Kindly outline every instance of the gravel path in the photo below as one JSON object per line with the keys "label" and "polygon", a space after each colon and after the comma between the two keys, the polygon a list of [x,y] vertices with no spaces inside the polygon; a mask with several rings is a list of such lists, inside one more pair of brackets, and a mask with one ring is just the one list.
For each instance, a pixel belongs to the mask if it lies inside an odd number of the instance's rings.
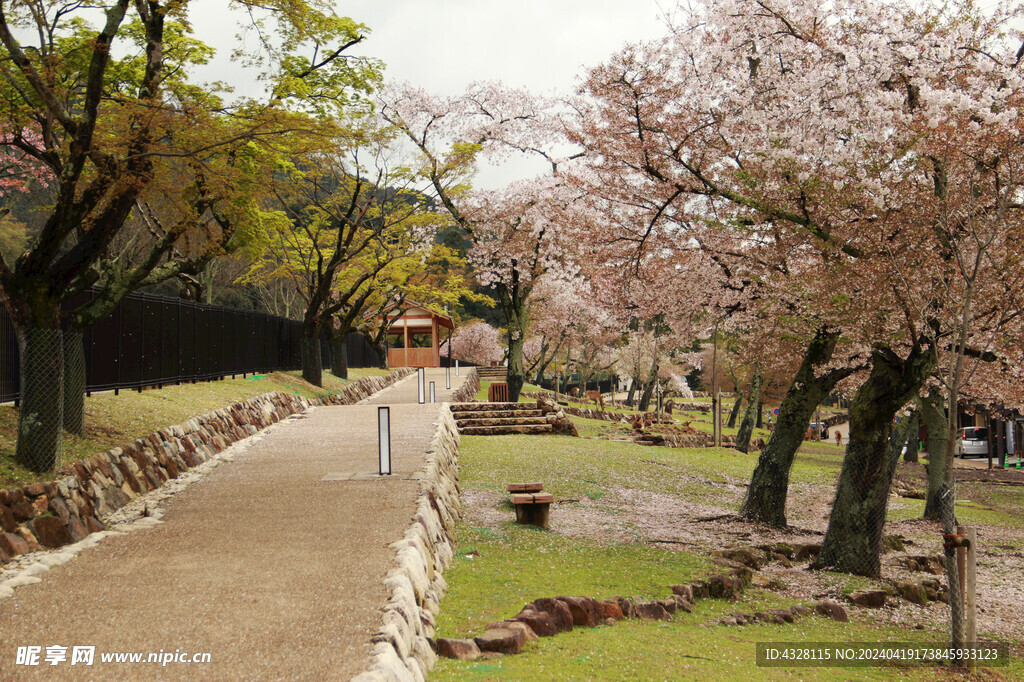
{"label": "gravel path", "polygon": [[[285,421],[235,447],[233,458],[163,504],[162,523],[137,531],[109,536],[71,561],[39,575],[41,582],[17,588],[12,598],[0,599],[0,680],[38,673],[58,679],[347,679],[368,667],[370,635],[377,629],[386,596],[382,581],[395,556],[389,544],[400,538],[410,522],[417,491],[415,477],[434,431],[440,405],[416,403],[416,375],[379,394],[392,404],[393,477],[375,477],[378,464],[376,406],[320,407]],[[209,663],[101,663],[101,654],[115,652],[162,653],[210,653]],[[39,666],[16,665],[17,647],[40,646]],[[95,646],[94,665],[71,664],[73,646]],[[48,646],[66,647],[67,660],[52,666],[45,661]],[[445,399],[443,370],[435,371],[439,399]]]}

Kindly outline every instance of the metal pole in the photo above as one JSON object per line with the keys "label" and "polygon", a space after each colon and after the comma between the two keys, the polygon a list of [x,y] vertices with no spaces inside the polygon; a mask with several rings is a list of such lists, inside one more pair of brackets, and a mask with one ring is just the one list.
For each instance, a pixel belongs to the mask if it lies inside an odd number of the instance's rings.
{"label": "metal pole", "polygon": [[436,401],[435,386],[435,382],[431,381],[429,384],[429,403],[435,403]]}
{"label": "metal pole", "polygon": [[390,475],[392,471],[391,466],[390,418],[389,407],[381,405],[378,409],[379,462],[379,473],[381,476],[386,475]]}
{"label": "metal pole", "polygon": [[425,404],[425,372],[423,368],[418,368],[417,372],[418,382],[418,404]]}

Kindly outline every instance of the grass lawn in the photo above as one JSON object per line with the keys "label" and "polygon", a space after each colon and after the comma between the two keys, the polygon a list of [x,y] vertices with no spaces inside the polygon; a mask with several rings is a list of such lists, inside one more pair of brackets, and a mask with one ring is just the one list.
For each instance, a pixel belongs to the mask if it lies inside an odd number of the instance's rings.
{"label": "grass lawn", "polygon": [[[713,501],[720,487],[748,481],[758,453],[743,454],[730,449],[645,447],[596,437],[614,435],[620,427],[610,422],[573,418],[583,438],[522,436],[463,436],[460,447],[460,478],[467,510],[458,530],[457,556],[445,575],[449,587],[438,618],[438,636],[460,638],[477,636],[488,622],[512,617],[533,598],[583,594],[604,600],[618,595],[658,600],[669,596],[669,585],[706,577],[719,571],[705,552],[647,542],[639,531],[631,539],[594,532],[567,517],[584,512],[622,519],[619,530],[630,526],[618,495],[624,488],[644,495]],[[737,680],[741,679],[818,680],[964,679],[959,674],[941,667],[757,668],[755,656],[757,642],[914,642],[933,646],[945,641],[942,631],[881,622],[853,610],[850,623],[837,623],[819,616],[809,616],[792,625],[711,626],[706,623],[729,613],[815,603],[815,595],[781,594],[754,586],[737,603],[703,599],[690,615],[679,611],[672,622],[622,621],[613,626],[575,630],[529,644],[522,654],[463,662],[441,659],[430,679],[447,680],[613,680],[632,679]],[[504,490],[507,482],[542,481],[558,503],[552,509],[552,532],[516,525]],[[842,462],[842,449],[827,443],[806,443],[796,461],[791,480],[798,486],[833,486]],[[827,573],[822,577],[838,595],[878,584],[865,578]],[[1024,664],[1015,657],[1008,668],[981,669],[977,680],[1024,679]],[[889,508],[910,519],[921,515],[915,500],[899,498]],[[966,501],[959,510],[966,520],[979,513],[1001,514]]]}
{"label": "grass lawn", "polygon": [[[337,390],[347,382],[325,371],[323,377],[324,388],[318,388],[304,381],[298,372],[277,372],[212,382],[202,382],[141,391],[123,390],[117,395],[111,392],[93,394],[85,399],[86,433],[82,436],[65,435],[63,463],[72,462],[129,442],[165,427],[181,423],[191,418],[264,393],[276,391],[291,392],[308,398],[322,396]],[[14,461],[17,432],[18,410],[12,406],[0,406],[0,487],[15,487],[34,481],[53,480],[53,474],[36,474],[25,469]],[[387,369],[350,369],[350,380],[387,374]]]}

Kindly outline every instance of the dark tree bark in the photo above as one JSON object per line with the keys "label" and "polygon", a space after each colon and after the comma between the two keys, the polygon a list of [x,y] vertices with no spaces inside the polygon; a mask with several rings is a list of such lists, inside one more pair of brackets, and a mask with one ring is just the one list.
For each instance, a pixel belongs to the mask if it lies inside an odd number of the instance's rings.
{"label": "dark tree bark", "polygon": [[920,409],[915,409],[908,419],[909,423],[905,444],[906,450],[904,457],[904,462],[918,462],[918,434],[921,418]]}
{"label": "dark tree bark", "polygon": [[523,360],[523,349],[528,329],[528,319],[526,302],[532,287],[528,284],[521,284],[519,266],[517,259],[511,259],[512,278],[509,284],[499,284],[497,289],[507,324],[508,336],[508,357],[507,380],[510,402],[517,402],[525,382],[525,372]]}
{"label": "dark tree bark", "polygon": [[763,428],[763,409],[760,408],[762,407],[759,403],[756,419],[756,423],[755,428]]}
{"label": "dark tree bark", "polygon": [[301,345],[302,378],[309,383],[318,387],[322,387],[322,364],[320,342],[319,326],[315,325],[311,328],[303,327]]}
{"label": "dark tree bark", "polygon": [[658,380],[658,365],[656,362],[652,367],[640,397],[638,408],[640,412],[645,412],[649,410],[653,392]]}
{"label": "dark tree bark", "polygon": [[[332,345],[331,372],[336,377],[348,380],[348,375],[347,344],[345,337],[336,331],[331,340]],[[348,332],[344,332],[346,337]]]}
{"label": "dark tree bark", "polygon": [[517,402],[525,382],[525,374],[523,366],[523,348],[525,341],[524,335],[520,334],[519,338],[510,338],[509,343],[509,360],[507,374],[507,381],[509,389],[509,402]]}
{"label": "dark tree bark", "polygon": [[380,369],[389,369],[388,352],[386,341],[377,342],[371,338],[370,344],[376,353],[378,361],[376,366]]}
{"label": "dark tree bark", "polygon": [[840,381],[855,370],[849,368],[827,371],[819,377],[815,371],[830,361],[839,338],[839,332],[820,330],[810,342],[803,361],[779,408],[778,419],[768,443],[759,456],[740,514],[743,518],[779,527],[786,526],[785,510],[790,472],[796,452],[802,443],[814,411]]}
{"label": "dark tree bark", "polygon": [[735,428],[743,399],[737,387],[737,393],[736,398],[731,410],[727,423],[727,428]]}
{"label": "dark tree bark", "polygon": [[84,398],[86,383],[86,369],[82,333],[71,329],[65,329],[62,335],[63,357],[63,425],[66,432],[76,435],[84,435]]}
{"label": "dark tree bark", "polygon": [[760,394],[763,381],[763,376],[758,369],[754,374],[747,406],[736,440],[736,449],[745,453],[749,451],[749,446],[755,423],[756,417],[760,412]]}
{"label": "dark tree bark", "polygon": [[938,390],[931,390],[926,396],[920,399],[920,412],[928,433],[926,444],[928,459],[927,469],[928,485],[925,508],[923,518],[940,521],[944,512],[941,493],[942,485],[945,479],[948,424],[944,398]]}
{"label": "dark tree bark", "polygon": [[[855,394],[850,407],[850,436],[828,527],[821,551],[812,566],[871,577],[880,577],[880,555],[889,494],[897,458],[899,449],[892,444],[892,422],[897,411],[916,394],[928,376],[935,362],[935,356],[929,347],[913,349],[905,360],[888,348],[876,347],[872,352],[872,367],[868,377]],[[898,439],[900,448],[906,438],[906,432]]]}
{"label": "dark tree bark", "polygon": [[19,411],[18,437],[15,456],[17,461],[30,470],[41,473],[53,471],[59,463],[63,428],[62,412],[63,402],[63,361],[61,333],[59,327],[48,328],[30,328],[18,333],[21,375],[21,403]]}

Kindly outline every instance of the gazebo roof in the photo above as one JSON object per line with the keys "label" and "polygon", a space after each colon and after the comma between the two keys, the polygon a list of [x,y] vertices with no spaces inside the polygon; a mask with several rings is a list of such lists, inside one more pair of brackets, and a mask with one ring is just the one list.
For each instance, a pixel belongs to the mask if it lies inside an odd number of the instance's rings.
{"label": "gazebo roof", "polygon": [[[395,304],[385,308],[384,314],[391,318],[400,320],[401,324],[396,323],[397,326],[404,326],[410,329],[431,329],[433,319],[437,320],[438,327],[442,327],[452,330],[454,329],[454,322],[450,316],[430,310],[427,306],[418,303],[414,301],[406,301],[401,304]],[[397,309],[401,311],[396,315],[391,314]]]}

